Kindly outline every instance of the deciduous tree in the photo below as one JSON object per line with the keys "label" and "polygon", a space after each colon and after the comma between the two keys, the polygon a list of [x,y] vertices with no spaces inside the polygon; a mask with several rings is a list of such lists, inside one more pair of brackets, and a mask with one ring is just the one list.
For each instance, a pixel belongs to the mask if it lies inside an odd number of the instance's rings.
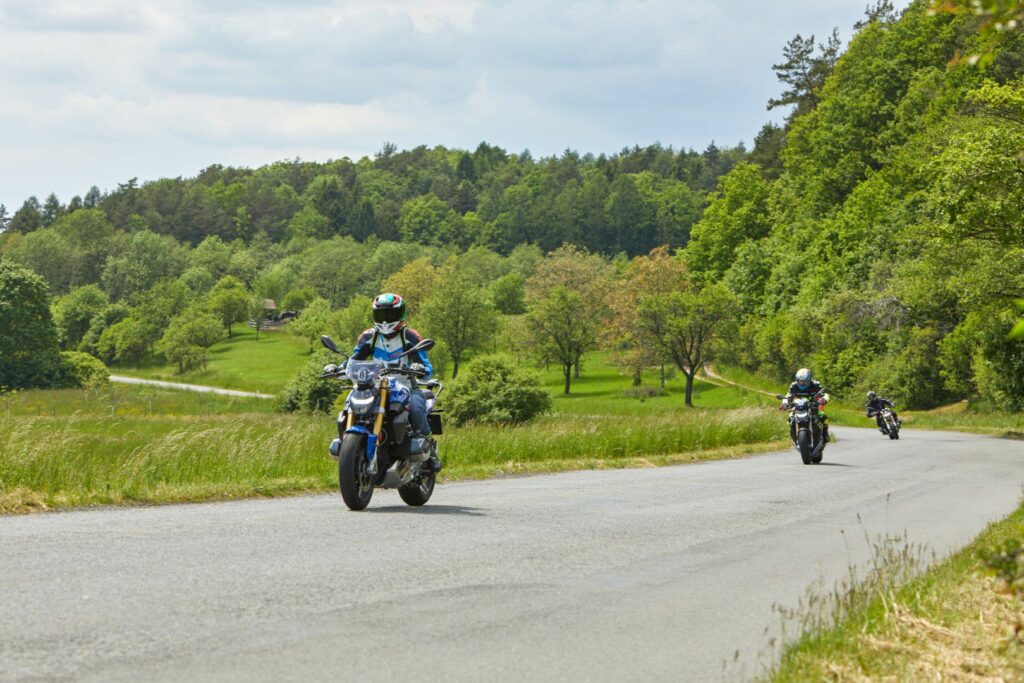
{"label": "deciduous tree", "polygon": [[596,347],[600,320],[591,315],[583,296],[578,292],[562,285],[549,289],[544,297],[532,303],[526,316],[526,325],[529,347],[539,360],[558,364],[562,369],[564,380],[564,393],[569,394],[574,370],[584,353]]}
{"label": "deciduous tree", "polygon": [[715,284],[699,290],[692,288],[686,291],[643,296],[640,303],[639,325],[645,335],[655,343],[659,351],[672,360],[686,378],[685,402],[688,407],[693,407],[692,396],[694,378],[707,362],[712,361],[721,348],[734,337],[738,306],[734,296],[722,286]]}
{"label": "deciduous tree", "polygon": [[9,388],[46,387],[52,382],[59,367],[59,350],[57,332],[51,316],[48,286],[41,277],[22,266],[0,259],[0,387]]}
{"label": "deciduous tree", "polygon": [[244,322],[249,311],[250,296],[242,283],[232,276],[225,276],[215,285],[208,295],[206,308],[219,319],[226,329],[229,339],[231,336],[231,325],[237,322]]}
{"label": "deciduous tree", "polygon": [[452,379],[457,376],[460,364],[466,352],[480,347],[490,336],[495,334],[496,317],[494,307],[483,290],[468,273],[456,268],[446,268],[441,271],[431,296],[423,305],[423,319],[430,334],[443,342],[453,362]]}

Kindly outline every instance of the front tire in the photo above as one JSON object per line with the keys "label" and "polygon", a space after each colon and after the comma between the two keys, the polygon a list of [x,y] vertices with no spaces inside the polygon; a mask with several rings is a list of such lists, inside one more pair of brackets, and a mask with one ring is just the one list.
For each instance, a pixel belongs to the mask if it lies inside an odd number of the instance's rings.
{"label": "front tire", "polygon": [[364,510],[371,500],[373,492],[373,478],[367,470],[367,461],[365,453],[365,436],[360,434],[346,433],[342,440],[339,457],[339,486],[341,494],[347,506],[354,511]]}
{"label": "front tire", "polygon": [[801,429],[798,433],[797,440],[797,444],[803,463],[807,465],[812,463],[811,454],[812,450],[809,430]]}

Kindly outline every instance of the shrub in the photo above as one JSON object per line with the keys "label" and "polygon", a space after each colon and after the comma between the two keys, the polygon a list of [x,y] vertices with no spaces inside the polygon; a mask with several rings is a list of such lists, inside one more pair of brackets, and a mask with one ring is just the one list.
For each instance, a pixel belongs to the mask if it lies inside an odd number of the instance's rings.
{"label": "shrub", "polygon": [[61,352],[60,357],[60,369],[56,386],[63,388],[74,388],[79,387],[92,388],[109,383],[110,372],[103,362],[87,353],[81,352]]}
{"label": "shrub", "polygon": [[498,424],[515,424],[525,422],[551,409],[551,396],[541,387],[541,379],[537,373],[521,369],[513,359],[499,355],[490,355],[476,358],[467,364],[463,375],[445,403],[445,408],[452,421],[456,426],[471,422]]}
{"label": "shrub", "polygon": [[342,390],[342,384],[336,380],[320,378],[324,365],[331,363],[338,363],[342,358],[323,349],[314,353],[310,361],[295,375],[282,394],[280,408],[283,412],[293,412],[302,410],[312,412],[330,412]]}
{"label": "shrub", "polygon": [[169,361],[177,364],[179,374],[197,367],[206,369],[207,357],[205,351],[222,337],[223,331],[217,318],[210,314],[191,311],[175,317],[170,323],[155,348]]}
{"label": "shrub", "polygon": [[989,573],[994,576],[997,592],[1011,594],[1019,598],[1024,598],[1024,545],[1016,540],[1009,540],[1001,546],[980,552],[980,557]]}
{"label": "shrub", "polygon": [[649,398],[664,396],[668,395],[668,391],[660,387],[647,387],[641,386],[631,388],[627,390],[623,391],[623,395],[628,398],[634,398],[643,401]]}

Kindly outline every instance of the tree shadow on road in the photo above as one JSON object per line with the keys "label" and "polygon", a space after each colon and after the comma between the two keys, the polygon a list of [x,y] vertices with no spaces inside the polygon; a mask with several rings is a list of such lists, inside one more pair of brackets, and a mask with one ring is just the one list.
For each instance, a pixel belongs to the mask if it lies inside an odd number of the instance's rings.
{"label": "tree shadow on road", "polygon": [[394,506],[374,508],[368,508],[363,512],[372,513],[403,513],[421,515],[452,515],[475,516],[487,516],[487,512],[485,509],[456,505],[432,505],[428,504],[421,507],[401,506]]}

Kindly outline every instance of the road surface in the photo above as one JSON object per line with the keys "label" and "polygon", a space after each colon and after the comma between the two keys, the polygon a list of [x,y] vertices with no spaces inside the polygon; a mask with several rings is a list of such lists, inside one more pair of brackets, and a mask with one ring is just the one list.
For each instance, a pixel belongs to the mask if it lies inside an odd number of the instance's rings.
{"label": "road surface", "polygon": [[324,680],[393,681],[738,681],[758,673],[767,636],[779,623],[772,604],[794,605],[816,579],[830,583],[870,555],[863,534],[902,533],[944,555],[1016,507],[1024,478],[1024,443],[947,433],[905,431],[901,441],[890,442],[874,431],[834,428],[840,442],[829,447],[822,466],[803,466],[795,452],[667,468],[573,473],[440,485],[430,506],[416,510],[405,507],[394,492],[378,492],[367,512],[348,513],[338,495],[209,504],[73,512],[0,518],[0,680],[183,681]]}
{"label": "road surface", "polygon": [[271,394],[252,392],[199,385],[145,379],[127,376],[111,375],[110,382],[144,385],[172,389],[239,397],[249,397],[269,399],[276,397]]}

